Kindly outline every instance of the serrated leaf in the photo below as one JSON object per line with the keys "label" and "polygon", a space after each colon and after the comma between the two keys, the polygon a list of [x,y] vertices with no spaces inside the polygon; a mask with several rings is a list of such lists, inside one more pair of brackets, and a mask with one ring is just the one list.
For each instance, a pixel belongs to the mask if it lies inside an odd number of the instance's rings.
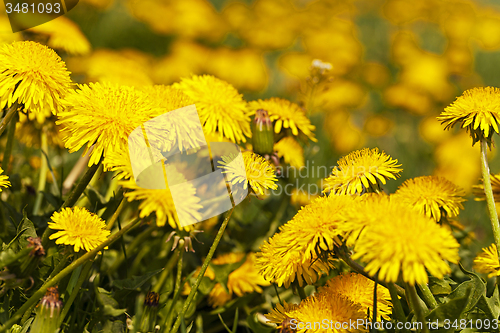
{"label": "serrated leaf", "polygon": [[486,285],[484,281],[476,274],[472,272],[466,271],[460,263],[459,266],[463,273],[472,279],[470,281],[466,281],[471,283],[471,290],[469,296],[468,302],[464,312],[469,312],[475,307],[479,300],[483,295],[486,296]]}
{"label": "serrated leaf", "polygon": [[452,288],[449,282],[444,279],[439,279],[435,277],[429,277],[429,287],[433,295],[447,295],[451,293],[452,292]]}
{"label": "serrated leaf", "polygon": [[135,290],[139,288],[153,276],[157,274],[163,270],[163,268],[152,271],[149,272],[144,275],[140,276],[132,276],[134,277],[128,279],[118,280],[113,281],[113,286],[118,289]]}
{"label": "serrated leaf", "polygon": [[493,295],[489,298],[484,295],[481,297],[477,304],[477,307],[486,313],[490,318],[491,319],[497,319],[500,315],[500,304],[499,293],[498,288],[495,288]]}
{"label": "serrated leaf", "polygon": [[34,238],[38,237],[35,227],[31,220],[28,219],[26,211],[24,209],[23,214],[23,218],[21,222],[18,227],[18,234],[23,233],[19,237],[17,236],[19,244],[21,248],[25,248],[30,243],[26,240],[29,236]]}

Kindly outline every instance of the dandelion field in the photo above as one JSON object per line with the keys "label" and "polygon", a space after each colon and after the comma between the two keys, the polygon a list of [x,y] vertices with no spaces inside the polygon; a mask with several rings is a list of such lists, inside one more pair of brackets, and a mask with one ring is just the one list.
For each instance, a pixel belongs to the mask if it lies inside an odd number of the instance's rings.
{"label": "dandelion field", "polygon": [[82,0],[70,12],[44,24],[13,34],[4,8],[0,8],[0,236],[0,332],[33,333],[76,332],[259,332],[498,332],[500,312],[500,226],[496,201],[500,202],[500,160],[496,147],[500,128],[500,5],[494,1],[440,0],[315,0]]}

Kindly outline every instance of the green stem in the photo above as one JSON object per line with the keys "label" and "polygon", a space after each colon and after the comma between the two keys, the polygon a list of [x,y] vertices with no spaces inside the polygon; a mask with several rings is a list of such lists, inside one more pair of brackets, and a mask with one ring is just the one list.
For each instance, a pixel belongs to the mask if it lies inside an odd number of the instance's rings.
{"label": "green stem", "polygon": [[427,284],[418,284],[420,290],[421,290],[423,298],[424,301],[429,308],[432,309],[436,308],[438,305],[438,304],[432,293]]}
{"label": "green stem", "polygon": [[64,320],[64,319],[69,311],[72,304],[76,298],[79,292],[81,287],[87,278],[90,271],[92,267],[93,261],[93,259],[90,259],[85,265],[78,279],[76,284],[71,292],[71,294],[67,301],[65,301],[64,307],[59,318],[59,322],[57,327],[61,326]]}
{"label": "green stem", "polygon": [[429,333],[428,327],[426,322],[425,319],[425,314],[424,310],[421,305],[423,305],[423,302],[422,302],[417,294],[416,289],[414,285],[406,284],[406,295],[407,293],[409,299],[410,305],[415,314],[417,318],[417,322],[418,322],[422,323],[423,327],[422,332],[427,333]]}
{"label": "green stem", "polygon": [[4,132],[8,125],[9,124],[16,113],[19,107],[19,105],[16,100],[16,102],[14,102],[8,110],[7,113],[0,123],[0,136]]}
{"label": "green stem", "polygon": [[178,245],[179,250],[178,254],[179,258],[177,262],[177,272],[175,284],[174,295],[180,291],[181,285],[182,272],[183,260],[184,246],[184,242],[181,240]]}
{"label": "green stem", "polygon": [[164,270],[162,272],[152,291],[159,293],[161,293],[162,287],[168,276],[171,272],[179,257],[174,253],[168,260]]}
{"label": "green stem", "polygon": [[[73,206],[86,188],[88,184],[91,180],[98,169],[102,162],[102,157],[97,164],[91,166],[80,180],[78,184],[69,195],[65,202],[62,205],[59,210],[59,211],[65,208]],[[50,228],[46,228],[42,236],[42,244],[46,249],[47,245],[50,232]]]}
{"label": "green stem", "polygon": [[172,333],[176,333],[180,326],[184,316],[194,298],[200,284],[203,278],[211,260],[220,241],[223,235],[228,223],[234,209],[234,205],[233,207],[226,216],[217,234],[207,256],[204,261],[200,271],[192,288],[175,322],[173,327],[170,332]]}
{"label": "green stem", "polygon": [[106,247],[118,240],[121,236],[139,224],[142,220],[138,219],[131,222],[114,234],[112,235],[105,241],[97,247],[75,260],[54,277],[48,280],[11,316],[11,318],[0,327],[0,333],[4,332],[17,322],[24,312],[41,299],[45,294],[48,288],[54,286],[75,269],[93,258]]}
{"label": "green stem", "polygon": [[8,129],[6,148],[5,149],[3,158],[2,163],[2,169],[6,171],[8,171],[7,170],[9,166],[10,158],[12,151],[17,120],[18,116],[14,116],[10,122]]}
{"label": "green stem", "polygon": [[400,322],[405,322],[406,320],[406,316],[399,298],[398,293],[398,292],[394,283],[391,282],[387,284],[387,288],[388,288],[390,294],[393,307],[393,314],[396,320]]}
{"label": "green stem", "polygon": [[490,172],[487,159],[487,144],[486,140],[480,140],[481,148],[481,170],[483,179],[484,189],[489,214],[494,238],[495,244],[497,248],[497,253],[500,259],[500,226],[498,217],[495,205],[494,197],[492,189],[490,176]]}
{"label": "green stem", "polygon": [[41,193],[45,190],[46,182],[46,177],[48,169],[48,164],[47,160],[44,155],[44,151],[47,155],[48,151],[48,146],[46,130],[42,129],[41,136],[41,152],[42,150],[41,159],[41,164],[39,178],[37,193],[34,207],[33,211],[33,215],[38,215],[41,205],[43,197],[43,193]]}
{"label": "green stem", "polygon": [[307,298],[307,296],[305,292],[304,287],[302,287],[298,285],[297,284],[296,289],[298,294],[302,301],[303,300]]}

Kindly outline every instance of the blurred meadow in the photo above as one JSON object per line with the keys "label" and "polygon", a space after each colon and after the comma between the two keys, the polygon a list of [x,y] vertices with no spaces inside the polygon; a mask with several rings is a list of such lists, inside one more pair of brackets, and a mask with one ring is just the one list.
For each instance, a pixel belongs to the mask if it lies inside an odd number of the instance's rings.
{"label": "blurred meadow", "polygon": [[[473,186],[481,183],[480,148],[460,126],[447,130],[436,117],[468,89],[485,86],[500,87],[500,1],[425,0],[246,0],[81,0],[74,9],[54,21],[14,34],[2,7],[0,18],[0,41],[2,45],[25,40],[34,41],[55,50],[67,66],[72,82],[80,84],[98,83],[132,87],[140,92],[155,84],[187,90],[190,78],[207,74],[224,81],[236,89],[248,103],[252,120],[265,99],[280,98],[294,103],[306,116],[296,135],[286,119],[282,131],[275,131],[274,150],[283,174],[276,174],[279,193],[264,184],[267,193],[254,195],[235,208],[209,268],[190,307],[182,302],[189,294],[224,216],[215,217],[194,226],[200,233],[178,227],[170,214],[145,204],[154,194],[130,195],[136,188],[120,179],[121,165],[105,160],[81,198],[72,205],[85,207],[107,221],[112,234],[136,217],[145,221],[97,255],[95,262],[60,278],[58,285],[63,304],[70,303],[54,328],[37,323],[34,292],[71,262],[75,263],[83,254],[63,252],[52,241],[36,270],[12,283],[12,277],[0,272],[2,304],[0,312],[0,332],[54,332],[55,327],[64,332],[165,332],[184,331],[199,332],[275,332],[276,326],[266,325],[263,316],[282,300],[298,303],[302,297],[299,287],[286,282],[273,285],[253,267],[254,254],[307,204],[322,194],[326,179],[342,157],[362,148],[377,148],[399,163],[402,171],[382,185],[382,192],[393,193],[408,179],[423,176],[442,176],[462,189],[465,201],[458,217],[461,264],[469,271],[479,251],[494,242],[485,201],[474,200]],[[0,237],[5,251],[19,240],[25,227],[33,237],[41,237],[53,217],[88,166],[82,157],[91,144],[71,145],[58,128],[77,126],[78,121],[69,122],[65,113],[56,124],[49,111],[39,122],[21,113],[17,122],[10,160],[1,164],[12,185],[2,192]],[[249,120],[241,140],[224,135],[223,140],[237,142],[243,151],[254,150]],[[491,174],[500,173],[500,157],[494,143],[489,153]],[[349,268],[340,263],[314,282],[319,284]],[[466,274],[455,264],[450,273],[456,283],[466,281]],[[7,129],[0,138],[2,160],[9,143]],[[5,255],[0,262],[12,264],[20,258]],[[292,175],[288,170],[303,170],[307,175]],[[309,121],[315,128],[310,135],[305,129]],[[308,285],[304,290],[309,296],[315,289]],[[47,151],[48,166],[39,148]],[[275,126],[281,118],[270,114]],[[492,294],[492,280],[488,284],[488,295]],[[3,101],[4,113],[10,105]],[[0,97],[5,95],[0,83]]]}

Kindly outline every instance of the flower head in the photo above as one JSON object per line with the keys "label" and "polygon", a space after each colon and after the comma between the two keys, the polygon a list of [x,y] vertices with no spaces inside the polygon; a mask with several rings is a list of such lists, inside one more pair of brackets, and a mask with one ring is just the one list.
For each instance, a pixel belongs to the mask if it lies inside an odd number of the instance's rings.
{"label": "flower head", "polygon": [[157,115],[159,111],[145,93],[131,87],[121,86],[110,84],[91,83],[87,85],[80,85],[78,90],[69,93],[63,102],[67,107],[66,111],[58,113],[59,119],[56,123],[64,125],[64,138],[65,146],[72,152],[78,151],[81,147],[86,146],[85,153],[95,144],[90,156],[89,165],[97,164],[102,156],[106,156],[111,151],[123,152],[127,149],[128,136],[146,121]]}
{"label": "flower head", "polygon": [[249,108],[252,115],[256,113],[256,111],[261,109],[267,111],[271,120],[275,122],[275,133],[280,133],[283,127],[284,129],[290,128],[293,135],[298,136],[300,131],[312,141],[316,141],[314,134],[315,127],[306,116],[304,110],[296,104],[284,99],[278,98],[269,98],[271,99],[254,101],[249,103]]}
{"label": "flower head", "polygon": [[[167,186],[166,181],[162,188],[149,188],[139,187],[134,179],[124,180],[118,183],[125,188],[131,190],[124,194],[128,201],[133,201],[140,200],[139,208],[140,212],[139,216],[143,218],[153,213],[156,215],[156,222],[158,226],[164,226],[168,220],[169,225],[173,228],[191,230],[191,224],[200,221],[202,216],[198,211],[203,207],[199,204],[200,198],[196,196],[196,188],[190,183],[186,182],[184,175],[177,170],[175,166],[167,164],[165,167],[165,173],[169,175],[169,183],[174,184],[185,183],[181,190],[176,187],[173,190]],[[143,178],[144,184],[158,184],[158,180],[164,180],[163,168],[153,168],[151,172],[140,174],[147,178]],[[175,196],[176,202],[174,203],[173,196]],[[124,175],[128,174],[125,171]]]}
{"label": "flower head", "polygon": [[492,243],[491,247],[483,248],[483,252],[478,255],[474,260],[474,269],[479,272],[488,274],[488,277],[500,276],[500,266],[497,249],[496,245]]}
{"label": "flower head", "polygon": [[[374,289],[375,283],[369,279],[360,274],[354,273],[345,273],[337,276],[327,281],[325,286],[320,288],[320,293],[326,292],[333,293],[337,293],[345,297],[351,301],[358,304],[363,308],[365,313],[373,314],[373,305]],[[377,288],[377,314],[386,320],[389,320],[392,310],[391,296],[387,288],[380,285]]]}
{"label": "flower head", "polygon": [[48,228],[58,231],[50,236],[49,239],[56,239],[56,244],[70,245],[74,246],[74,251],[79,252],[81,248],[86,251],[90,251],[106,240],[110,233],[106,228],[105,222],[98,216],[81,207],[74,207],[73,209],[69,208],[62,209],[61,212],[56,212],[52,215],[51,220],[48,224]]}
{"label": "flower head", "polygon": [[224,136],[233,142],[246,142],[246,137],[251,137],[250,122],[249,114],[246,107],[246,103],[236,89],[228,83],[209,75],[203,75],[182,79],[180,83],[174,84],[174,87],[179,89],[185,94],[194,100],[204,129],[209,133],[219,133],[220,137]]}
{"label": "flower head", "polygon": [[256,253],[256,265],[259,269],[260,274],[269,282],[273,282],[280,286],[284,285],[287,289],[295,280],[301,286],[315,283],[321,275],[327,274],[332,266],[332,262],[327,259],[326,261],[320,260],[316,257],[309,260],[304,260],[305,250],[303,245],[299,244],[296,236],[281,232],[276,234],[262,244],[260,248],[261,252]]}
{"label": "flower head", "polygon": [[0,167],[0,193],[3,189],[1,188],[6,188],[10,186],[11,186],[11,184],[9,180],[8,181],[9,177],[7,175],[3,175],[1,174],[5,171]]}
{"label": "flower head", "polygon": [[89,53],[91,49],[91,45],[87,39],[82,33],[78,26],[72,21],[64,16],[60,16],[55,19],[31,28],[27,30],[29,32],[47,36],[48,37],[47,44],[49,47],[59,50],[63,50],[72,55],[83,55]]}
{"label": "flower head", "polygon": [[[459,260],[458,252],[459,244],[448,229],[442,227],[433,220],[412,210],[408,210],[406,206],[392,200],[389,206],[382,206],[379,211],[373,212],[376,217],[375,223],[371,223],[360,235],[355,245],[353,259],[360,259],[367,264],[365,269],[372,276],[378,273],[378,277],[383,281],[396,282],[400,276],[406,282],[412,285],[429,282],[427,272],[438,278],[450,272],[450,268],[445,260],[455,263]],[[368,214],[359,214],[360,219]],[[355,219],[355,215],[349,218]]]}
{"label": "flower head", "polygon": [[336,194],[360,194],[366,192],[375,192],[379,191],[380,187],[379,183],[386,184],[386,178],[396,179],[402,170],[397,160],[390,157],[383,152],[379,153],[378,148],[372,149],[364,148],[364,149],[352,152],[338,161],[338,166],[332,171],[332,175],[325,179],[326,187],[325,191],[332,191]]}
{"label": "flower head", "polygon": [[30,113],[31,118],[36,117],[41,123],[51,112],[55,114],[62,110],[61,101],[70,89],[71,80],[65,64],[53,50],[43,45],[29,41],[11,43],[0,46],[0,108],[9,107],[16,102],[23,105]]}
{"label": "flower head", "polygon": [[229,182],[230,182],[234,185],[239,183],[243,183],[243,188],[247,189],[249,184],[252,190],[256,193],[263,195],[264,193],[264,189],[277,189],[277,179],[274,173],[274,170],[270,163],[260,156],[252,152],[242,152],[242,158],[237,158],[233,153],[228,156],[222,156],[222,161],[219,161],[219,168],[223,168]]}
{"label": "flower head", "polygon": [[318,325],[314,326],[316,322],[321,322],[325,318],[334,323],[343,323],[351,321],[357,321],[357,319],[366,319],[366,314],[362,306],[354,302],[340,294],[329,290],[328,289],[309,297],[301,302],[298,307],[293,310],[286,312],[286,315],[294,319],[298,322],[307,323],[301,328],[297,329],[297,332],[304,333],[315,332],[328,333],[351,332],[356,332],[363,331],[362,329],[351,331],[344,329],[335,328],[335,324],[326,327]]}
{"label": "flower head", "polygon": [[444,178],[435,176],[425,176],[407,180],[402,184],[396,192],[396,198],[405,204],[415,208],[420,213],[432,218],[437,222],[441,221],[441,217],[451,218],[458,215],[460,209],[464,209],[462,202],[466,200],[463,197],[465,194],[463,190]]}
{"label": "flower head", "polygon": [[477,87],[466,91],[459,97],[438,116],[438,120],[445,124],[446,129],[452,128],[455,124],[460,123],[462,128],[466,128],[473,140],[473,145],[478,141],[484,139],[491,145],[491,139],[494,132],[499,133],[498,125],[500,120],[500,89],[492,87]]}

